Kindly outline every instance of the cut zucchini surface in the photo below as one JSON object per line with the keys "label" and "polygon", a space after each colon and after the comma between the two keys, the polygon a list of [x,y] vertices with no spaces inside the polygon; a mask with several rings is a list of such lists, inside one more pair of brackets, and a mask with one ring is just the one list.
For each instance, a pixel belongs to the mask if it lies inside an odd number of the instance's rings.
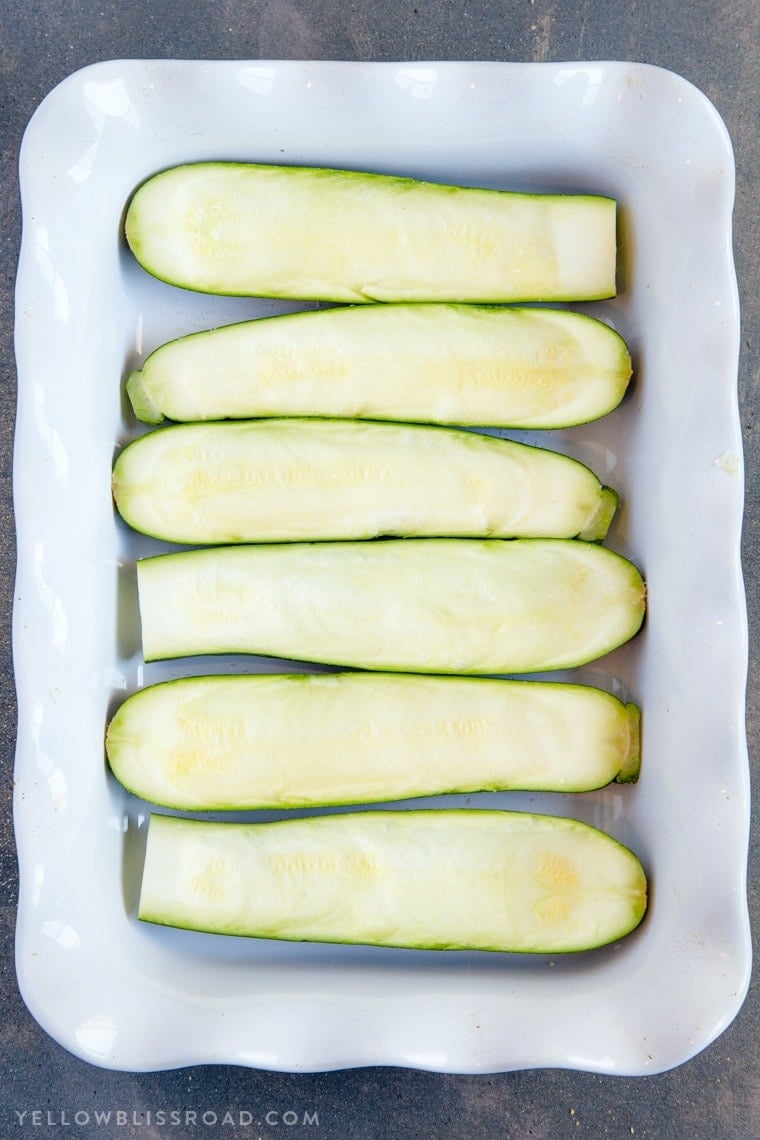
{"label": "cut zucchini surface", "polygon": [[574,666],[603,655],[635,635],[644,619],[645,585],[635,565],[605,547],[576,540],[388,539],[372,542],[302,543],[210,548],[145,558],[136,564],[145,660],[211,653],[246,653],[380,670],[444,673],[526,673]]}
{"label": "cut zucchini surface", "polygon": [[125,787],[142,798],[162,806],[198,811],[309,807],[394,800],[436,794],[490,790],[584,791],[637,779],[640,763],[639,710],[600,690],[574,685],[500,680],[350,673],[329,675],[274,674],[195,677],[152,685],[124,701],[107,728],[106,751],[112,771]]}
{"label": "cut zucchini surface", "polygon": [[576,820],[525,813],[471,810],[355,812],[260,824],[219,823],[153,815],[150,820],[138,917],[149,922],[211,932],[267,938],[437,949],[473,949],[557,954],[594,948],[623,937],[637,926],[646,910],[647,880],[637,856],[606,834]]}
{"label": "cut zucchini surface", "polygon": [[115,502],[122,516],[134,529],[174,542],[197,544],[367,538],[382,535],[417,536],[575,537],[603,540],[617,506],[617,496],[585,466],[561,454],[481,434],[447,428],[332,420],[261,420],[249,422],[179,425],[150,432],[128,445],[116,461],[112,479]]}
{"label": "cut zucchini surface", "polygon": [[320,416],[522,428],[559,428],[593,420],[610,412],[622,400],[631,376],[631,358],[624,340],[605,323],[577,312],[543,308],[507,308],[446,304],[343,307],[263,318],[196,333],[168,342],[151,353],[128,381],[127,390],[138,418],[147,422],[233,419],[275,416]]}
{"label": "cut zucchini surface", "polygon": [[610,198],[588,195],[539,195],[442,185],[379,174],[288,166],[210,162],[175,167],[151,177],[133,194],[126,217],[126,238],[136,258],[148,272],[170,283],[202,292],[345,302],[579,300],[609,297],[615,294],[616,246],[616,203]]}

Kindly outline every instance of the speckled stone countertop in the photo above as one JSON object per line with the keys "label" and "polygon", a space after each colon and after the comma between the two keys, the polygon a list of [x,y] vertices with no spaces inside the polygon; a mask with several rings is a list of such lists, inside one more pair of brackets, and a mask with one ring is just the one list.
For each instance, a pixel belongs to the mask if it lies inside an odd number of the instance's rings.
{"label": "speckled stone countertop", "polygon": [[[2,145],[0,212],[2,376],[4,398],[0,406],[0,601],[6,630],[0,651],[0,743],[5,774],[0,844],[2,863],[2,1081],[0,1085],[1,1136],[88,1134],[108,1136],[278,1136],[282,1133],[352,1138],[598,1137],[747,1138],[760,1135],[760,1011],[756,982],[734,1022],[704,1052],[670,1072],[637,1079],[557,1070],[466,1076],[377,1068],[299,1075],[216,1065],[137,1075],[98,1069],[69,1054],[41,1030],[19,997],[14,962],[17,874],[11,804],[16,718],[11,632],[15,556],[12,467],[16,379],[13,344],[14,288],[21,228],[17,172],[19,147],[25,126],[42,98],[64,77],[87,64],[110,59],[499,60],[503,61],[630,60],[660,65],[687,78],[710,98],[727,124],[738,160],[734,244],[742,307],[739,395],[746,456],[746,502],[743,553],[752,647],[760,618],[760,466],[757,455],[760,305],[758,207],[755,174],[760,165],[757,91],[760,87],[760,10],[752,0],[715,5],[705,0],[641,0],[623,7],[604,0],[359,0],[200,0],[188,5],[161,4],[155,0],[79,0],[79,4],[0,0],[0,138]],[[751,764],[756,765],[759,737],[758,676],[751,653],[747,716]],[[760,905],[757,888],[758,844],[756,826],[750,836],[749,903],[755,931]]]}

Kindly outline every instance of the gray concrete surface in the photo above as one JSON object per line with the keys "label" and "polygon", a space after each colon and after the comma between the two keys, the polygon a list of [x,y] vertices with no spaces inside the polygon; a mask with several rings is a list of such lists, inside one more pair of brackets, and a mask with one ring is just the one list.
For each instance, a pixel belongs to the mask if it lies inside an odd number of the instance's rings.
{"label": "gray concrete surface", "polygon": [[[709,1047],[689,1063],[663,1075],[634,1079],[555,1071],[532,1071],[490,1076],[445,1076],[404,1070],[372,1069],[317,1075],[276,1074],[219,1066],[143,1075],[106,1072],[72,1057],[46,1036],[23,1006],[16,987],[13,951],[17,870],[10,809],[16,714],[10,635],[15,557],[11,479],[14,418],[13,295],[20,230],[16,159],[23,130],[40,99],[63,77],[86,64],[109,58],[307,58],[361,60],[466,59],[504,60],[629,59],[665,66],[688,78],[711,98],[727,123],[737,154],[738,186],[735,220],[735,254],[744,311],[739,386],[747,465],[744,559],[752,645],[756,645],[760,610],[760,494],[757,437],[760,427],[758,352],[759,305],[757,171],[760,167],[758,116],[760,17],[755,0],[632,0],[627,6],[599,0],[200,0],[172,4],[151,0],[0,0],[0,337],[0,615],[0,748],[4,777],[0,835],[1,1041],[0,1136],[81,1133],[115,1136],[212,1135],[245,1136],[318,1131],[283,1124],[283,1113],[318,1114],[320,1136],[355,1138],[606,1137],[739,1138],[760,1136],[760,1009],[756,982],[735,1022]],[[146,1114],[176,1108],[218,1113],[217,1128],[158,1127]],[[754,771],[760,730],[757,667],[752,663],[748,696],[748,735]],[[749,898],[755,932],[759,915],[757,826],[751,835]],[[73,1112],[110,1109],[127,1114],[106,1127],[76,1125]],[[228,1108],[239,1124],[221,1126]],[[253,1124],[240,1123],[239,1112],[251,1112]]]}

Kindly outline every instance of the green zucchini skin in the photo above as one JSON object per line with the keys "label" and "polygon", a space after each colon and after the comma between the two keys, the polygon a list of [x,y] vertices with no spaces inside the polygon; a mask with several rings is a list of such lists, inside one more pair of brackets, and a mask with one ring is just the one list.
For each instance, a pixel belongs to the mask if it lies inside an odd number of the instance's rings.
{"label": "green zucchini skin", "polygon": [[313,807],[387,801],[458,792],[509,790],[580,792],[637,780],[640,766],[639,708],[600,690],[579,685],[472,678],[346,673],[329,675],[268,674],[192,677],[148,686],[126,699],[112,718],[106,734],[106,753],[113,774],[129,791],[157,805],[184,810],[215,811]]}
{"label": "green zucchini skin", "polygon": [[264,823],[223,823],[154,815],[150,821],[138,916],[148,922],[215,933],[262,938],[434,949],[463,949],[531,953],[568,953],[596,948],[624,937],[640,923],[646,910],[647,878],[638,857],[610,836],[576,820],[528,813],[481,810],[414,810],[350,813]]}
{"label": "green zucchini skin", "polygon": [[237,163],[209,162],[180,166],[158,173],[137,189],[128,206],[125,224],[126,239],[139,263],[154,276],[181,287],[209,293],[357,303],[401,301],[505,302],[598,299],[615,295],[616,245],[616,202],[603,196],[532,194],[442,185],[408,178],[333,169]]}
{"label": "green zucchini skin", "polygon": [[145,660],[211,653],[245,653],[386,671],[478,674],[527,673],[571,667],[600,657],[634,636],[644,619],[646,590],[642,576],[633,564],[605,547],[576,540],[532,539],[391,539],[374,542],[304,543],[206,548],[138,560],[137,575]]}
{"label": "green zucchini skin", "polygon": [[154,350],[126,383],[136,417],[148,423],[290,416],[313,416],[532,429],[562,428],[595,420],[619,406],[632,376],[631,356],[622,337],[603,322],[578,312],[546,308],[442,304],[348,306],[261,318],[196,333],[170,341]]}
{"label": "green zucchini skin", "polygon": [[276,420],[177,425],[147,433],[127,446],[115,462],[112,485],[117,510],[132,528],[168,541],[190,545],[374,538],[378,536],[575,537],[596,541],[604,539],[617,506],[617,496],[586,467],[565,455],[499,438],[447,428],[332,420]]}

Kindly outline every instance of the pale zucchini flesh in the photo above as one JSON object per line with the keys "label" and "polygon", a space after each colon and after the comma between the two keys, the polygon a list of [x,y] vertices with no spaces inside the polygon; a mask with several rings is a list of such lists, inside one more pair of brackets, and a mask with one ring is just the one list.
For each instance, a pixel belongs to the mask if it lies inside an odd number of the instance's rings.
{"label": "pale zucchini flesh", "polygon": [[570,667],[598,658],[631,638],[643,623],[646,586],[634,564],[603,546],[575,540],[533,539],[389,539],[375,541],[227,546],[167,554],[138,561],[137,576],[145,660],[211,653],[244,653],[381,670],[444,673],[526,673]]}
{"label": "pale zucchini flesh", "polygon": [[630,850],[600,830],[571,819],[527,813],[480,810],[417,810],[352,813],[266,823],[211,822],[154,815],[150,821],[138,916],[149,922],[209,932],[263,938],[435,949],[463,949],[555,954],[593,949],[624,937],[639,924],[646,910],[647,882],[642,864]]}
{"label": "pale zucchini flesh", "polygon": [[378,536],[573,537],[603,540],[616,509],[617,496],[586,467],[565,455],[499,438],[447,428],[332,420],[276,420],[177,425],[148,433],[129,444],[115,462],[112,483],[115,502],[122,517],[136,530],[176,543],[203,544],[370,538]]}
{"label": "pale zucchini flesh", "polygon": [[171,168],[150,178],[133,195],[126,214],[126,238],[136,258],[148,272],[175,285],[202,292],[344,302],[580,300],[614,296],[616,285],[616,203],[608,197],[589,195],[530,194],[443,185],[379,174],[275,165],[209,162]]}
{"label": "pale zucchini flesh", "polygon": [[146,422],[239,419],[278,416],[318,416],[537,429],[561,428],[597,419],[613,410],[624,397],[633,370],[625,341],[607,324],[578,312],[553,309],[444,304],[398,304],[343,307],[263,318],[196,333],[170,341],[151,352],[126,385],[137,418]]}
{"label": "pale zucchini flesh", "polygon": [[293,808],[387,801],[447,793],[508,790],[582,792],[637,779],[640,765],[639,709],[597,688],[558,683],[354,673],[335,674],[266,674],[191,677],[148,686],[126,699],[112,718],[106,734],[106,752],[113,775],[133,794],[160,806],[195,811]]}

